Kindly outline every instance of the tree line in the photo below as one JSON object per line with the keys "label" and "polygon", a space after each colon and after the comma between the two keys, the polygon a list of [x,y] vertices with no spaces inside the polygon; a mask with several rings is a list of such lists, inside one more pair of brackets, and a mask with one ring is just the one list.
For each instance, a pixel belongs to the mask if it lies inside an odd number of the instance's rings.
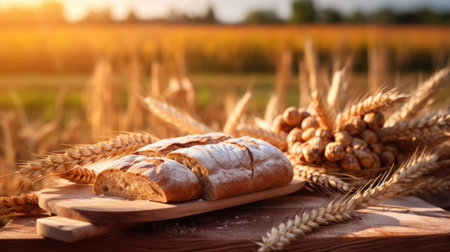
{"label": "tree line", "polygon": [[[280,18],[274,10],[253,10],[248,13],[242,23],[245,24],[285,24],[336,23],[370,23],[393,24],[450,24],[450,11],[438,11],[428,8],[421,8],[405,11],[398,11],[388,8],[383,8],[373,12],[366,12],[359,10],[346,14],[332,8],[317,8],[312,0],[296,0],[291,5],[292,15],[286,19]],[[218,23],[214,10],[210,5],[204,14],[196,15],[191,15],[178,11],[172,10],[166,17],[154,19],[143,19],[138,17],[132,9],[125,18],[121,20],[114,20],[111,14],[111,10],[107,8],[103,9],[93,9],[88,12],[84,18],[78,21],[78,23],[143,23],[148,22],[171,23]],[[4,25],[46,23],[51,24],[58,24],[67,23],[64,17],[64,8],[61,3],[49,1],[50,2],[43,2],[40,6],[34,7],[14,7],[4,10],[0,10],[0,24]]]}
{"label": "tree line", "polygon": [[349,14],[345,14],[333,8],[317,8],[312,0],[297,0],[292,3],[291,9],[293,14],[287,19],[282,19],[272,10],[253,10],[248,13],[244,23],[253,24],[274,24],[291,23],[295,24],[314,23],[370,23],[393,24],[450,24],[450,11],[439,12],[429,8],[424,7],[405,11],[398,11],[388,8],[383,8],[373,12],[366,12],[357,10]]}

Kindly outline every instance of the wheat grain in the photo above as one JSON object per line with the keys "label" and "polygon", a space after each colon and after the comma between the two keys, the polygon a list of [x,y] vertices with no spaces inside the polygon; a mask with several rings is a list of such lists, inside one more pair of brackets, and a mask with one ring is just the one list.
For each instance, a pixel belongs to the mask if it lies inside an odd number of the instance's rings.
{"label": "wheat grain", "polygon": [[449,75],[450,71],[450,67],[442,69],[436,73],[421,85],[421,86],[403,106],[395,113],[391,115],[386,123],[389,126],[394,124],[403,120],[410,119],[416,116],[425,106],[424,106],[437,92],[444,81]]}
{"label": "wheat grain", "polygon": [[245,94],[237,104],[232,111],[225,124],[223,131],[228,134],[235,134],[236,128],[243,115],[252,96],[252,93],[249,91],[245,93]]}
{"label": "wheat grain", "polygon": [[270,131],[254,126],[240,124],[237,128],[237,132],[239,132],[241,136],[242,135],[250,136],[264,140],[284,151],[285,150],[287,149],[287,134],[282,132],[281,133],[277,133]]}
{"label": "wheat grain", "polygon": [[385,93],[379,91],[375,96],[371,96],[352,106],[348,109],[338,115],[337,120],[339,125],[341,125],[349,120],[354,117],[361,116],[371,112],[376,112],[389,107],[406,99],[407,97],[406,95],[398,94],[394,91],[390,91]]}
{"label": "wheat grain", "polygon": [[59,177],[78,184],[93,184],[95,180],[96,176],[95,170],[94,172],[93,170],[86,168],[77,167],[58,175]]}
{"label": "wheat grain", "polygon": [[177,129],[185,133],[192,134],[202,134],[214,131],[204,124],[196,120],[187,114],[182,112],[168,104],[157,100],[148,96],[144,101],[147,106],[148,110],[161,119],[169,124],[173,126]]}
{"label": "wheat grain", "polygon": [[332,131],[334,129],[334,125],[335,119],[336,116],[334,112],[325,102],[322,97],[316,90],[312,95],[313,103],[313,107],[316,113],[317,119],[320,124],[322,128]]}
{"label": "wheat grain", "polygon": [[157,138],[147,133],[131,133],[124,135],[120,135],[107,141],[103,141],[90,145],[82,145],[76,146],[65,151],[65,153],[59,154],[51,154],[44,158],[28,162],[20,165],[19,172],[28,176],[28,178],[33,179],[52,174],[61,174],[77,166],[81,166],[101,160],[119,156],[129,154],[140,148],[157,140]]}
{"label": "wheat grain", "polygon": [[4,216],[12,214],[36,214],[46,212],[40,208],[39,209],[38,202],[38,196],[33,193],[25,194],[17,196],[4,197],[0,197],[0,216]]}
{"label": "wheat grain", "polygon": [[389,141],[394,141],[408,139],[412,139],[415,137],[423,138],[427,136],[432,136],[447,135],[450,130],[450,112],[445,112],[447,113],[437,115],[433,114],[409,120],[405,120],[397,123],[389,127],[385,127],[378,131],[382,141],[386,142]]}
{"label": "wheat grain", "polygon": [[375,181],[372,183],[373,187],[368,187],[367,189],[358,191],[344,200],[336,201],[331,202],[325,206],[309,210],[300,215],[295,215],[295,217],[274,227],[262,238],[262,242],[257,243],[260,247],[257,251],[268,251],[281,249],[300,236],[303,236],[322,225],[333,223],[342,222],[349,220],[353,211],[360,209],[367,208],[369,204],[373,204],[397,195],[402,191],[402,183],[410,179],[412,175],[421,170],[421,168],[435,162],[437,158],[437,155],[427,154],[417,155],[396,171],[396,173],[387,180],[382,180],[375,186]]}

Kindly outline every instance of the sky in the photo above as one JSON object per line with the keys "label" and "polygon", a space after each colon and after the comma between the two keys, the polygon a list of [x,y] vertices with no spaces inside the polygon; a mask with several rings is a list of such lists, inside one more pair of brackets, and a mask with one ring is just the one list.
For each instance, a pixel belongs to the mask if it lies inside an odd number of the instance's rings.
{"label": "sky", "polygon": [[[88,11],[93,8],[97,9],[110,8],[114,19],[122,19],[126,17],[130,10],[134,10],[137,16],[141,18],[156,18],[165,16],[174,10],[189,14],[201,14],[205,12],[208,6],[212,6],[219,21],[226,23],[236,23],[244,20],[246,15],[250,10],[261,9],[267,10],[268,9],[274,10],[281,18],[288,18],[290,15],[290,6],[294,0],[55,0],[60,2],[64,5],[66,18],[70,21],[76,21],[82,19]],[[450,0],[342,0],[314,0],[316,6],[320,8],[332,7],[346,13],[356,10],[360,10],[368,12],[385,7],[390,7],[399,10],[406,10],[421,7],[429,7],[438,10],[450,11]],[[38,5],[45,0],[0,0],[0,8],[8,8],[15,5],[20,5],[31,6]]]}

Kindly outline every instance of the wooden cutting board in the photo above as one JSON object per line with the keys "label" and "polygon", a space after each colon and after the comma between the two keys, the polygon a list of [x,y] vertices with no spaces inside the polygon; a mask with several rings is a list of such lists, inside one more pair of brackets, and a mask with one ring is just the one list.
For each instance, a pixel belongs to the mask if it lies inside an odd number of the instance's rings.
{"label": "wooden cutting board", "polygon": [[110,224],[120,223],[127,224],[165,220],[188,216],[212,211],[253,202],[289,194],[299,190],[304,186],[304,181],[294,177],[292,182],[285,186],[254,193],[213,201],[198,200],[180,203],[162,203],[139,200],[131,201],[114,197],[102,196],[98,196],[93,193],[92,186],[85,186],[73,184],[66,184],[43,190],[40,194],[39,201],[39,206],[44,209],[59,216],[93,223]]}

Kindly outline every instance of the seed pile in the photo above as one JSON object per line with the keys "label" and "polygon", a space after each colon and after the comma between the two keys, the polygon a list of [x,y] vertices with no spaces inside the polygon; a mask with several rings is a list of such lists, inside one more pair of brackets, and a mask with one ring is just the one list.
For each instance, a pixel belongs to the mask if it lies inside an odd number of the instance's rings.
{"label": "seed pile", "polygon": [[401,161],[402,156],[395,145],[381,142],[378,132],[383,127],[385,120],[383,113],[376,111],[352,118],[338,127],[334,130],[325,129],[320,126],[317,116],[309,114],[305,109],[293,107],[288,107],[283,114],[276,117],[274,121],[272,130],[279,133],[284,132],[288,134],[287,139],[288,151],[292,158],[302,164],[312,164],[335,170],[339,169],[350,172],[356,172],[365,169],[376,169],[392,165],[396,161]]}

